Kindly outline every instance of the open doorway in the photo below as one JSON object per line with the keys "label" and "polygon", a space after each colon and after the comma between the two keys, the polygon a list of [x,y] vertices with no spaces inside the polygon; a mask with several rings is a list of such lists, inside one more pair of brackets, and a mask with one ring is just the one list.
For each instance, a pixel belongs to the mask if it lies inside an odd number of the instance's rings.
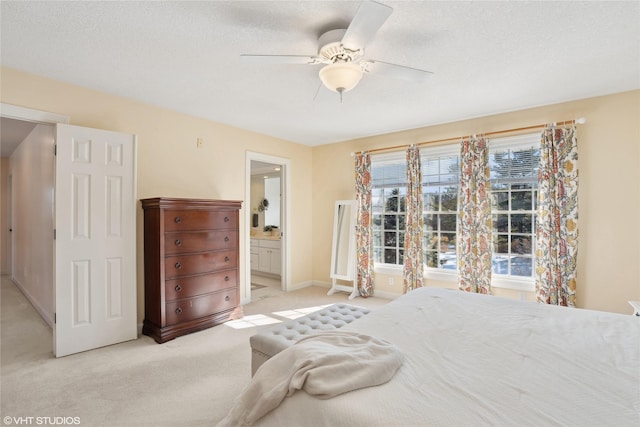
{"label": "open doorway", "polygon": [[2,188],[2,209],[0,221],[3,226],[1,237],[2,254],[3,261],[2,270],[25,296],[47,324],[52,328],[54,323],[55,299],[53,282],[54,260],[53,213],[55,124],[68,122],[68,117],[5,104],[1,104],[0,118],[2,126],[0,138],[3,172],[0,181]]}
{"label": "open doorway", "polygon": [[285,292],[288,288],[289,274],[288,250],[289,246],[288,221],[289,217],[288,186],[288,173],[289,161],[283,158],[257,153],[248,152],[246,168],[246,203],[245,208],[247,229],[245,234],[246,238],[245,253],[246,266],[245,277],[245,303],[250,301],[252,288],[257,289],[262,286],[277,287]]}

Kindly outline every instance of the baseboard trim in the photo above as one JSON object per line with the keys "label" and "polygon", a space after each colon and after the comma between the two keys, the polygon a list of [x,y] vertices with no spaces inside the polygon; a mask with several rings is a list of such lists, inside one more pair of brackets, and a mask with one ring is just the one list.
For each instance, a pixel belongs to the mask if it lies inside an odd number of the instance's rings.
{"label": "baseboard trim", "polygon": [[288,287],[287,292],[295,291],[301,289],[316,285],[314,281],[304,281],[306,282],[295,283],[297,284],[292,284]]}
{"label": "baseboard trim", "polygon": [[18,280],[11,278],[11,280],[25,297],[49,327],[53,329],[54,322],[53,321],[53,316],[48,313]]}
{"label": "baseboard trim", "polygon": [[[401,296],[401,294],[391,292],[375,290],[374,288],[374,297],[378,297],[392,300],[397,298]],[[331,289],[332,285],[330,282],[318,281],[313,281],[313,286],[315,286],[322,287],[327,289]]]}

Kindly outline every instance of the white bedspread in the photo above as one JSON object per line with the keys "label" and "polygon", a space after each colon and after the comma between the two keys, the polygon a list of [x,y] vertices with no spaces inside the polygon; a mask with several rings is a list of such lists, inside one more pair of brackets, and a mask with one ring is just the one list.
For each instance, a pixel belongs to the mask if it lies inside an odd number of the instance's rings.
{"label": "white bedspread", "polygon": [[631,316],[530,303],[442,289],[421,288],[384,306],[341,329],[375,336],[393,343],[405,355],[405,361],[392,379],[381,386],[361,389],[324,400],[299,392],[285,398],[281,405],[259,420],[255,425],[284,427],[289,426],[480,426],[634,426],[640,426],[640,319]]}
{"label": "white bedspread", "polygon": [[250,425],[280,404],[285,397],[293,395],[297,390],[303,390],[308,394],[320,399],[328,399],[350,391],[381,384],[389,381],[403,362],[403,355],[391,344],[382,340],[356,332],[336,330],[312,335],[299,340],[295,345],[282,351],[263,364],[254,376],[250,384],[236,401],[228,416],[219,423],[217,427]]}

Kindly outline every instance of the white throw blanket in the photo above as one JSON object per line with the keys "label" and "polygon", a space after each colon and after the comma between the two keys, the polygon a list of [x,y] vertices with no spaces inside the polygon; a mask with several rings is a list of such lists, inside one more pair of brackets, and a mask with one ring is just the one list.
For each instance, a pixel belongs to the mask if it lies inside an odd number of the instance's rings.
{"label": "white throw blanket", "polygon": [[386,341],[360,333],[337,330],[311,335],[300,340],[293,346],[280,352],[262,365],[255,374],[250,384],[236,400],[229,414],[219,423],[217,427],[250,425],[275,408],[287,397],[300,390],[321,399],[327,399],[349,391],[382,384],[388,382],[403,363],[404,357],[395,346]]}

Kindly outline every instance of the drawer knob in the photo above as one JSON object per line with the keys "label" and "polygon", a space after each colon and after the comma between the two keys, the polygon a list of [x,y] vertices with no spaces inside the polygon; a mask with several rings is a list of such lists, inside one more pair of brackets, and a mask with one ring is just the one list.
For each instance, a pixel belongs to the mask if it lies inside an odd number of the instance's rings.
{"label": "drawer knob", "polygon": [[226,255],[224,261],[227,262],[231,261],[229,260],[231,259],[227,256]]}
{"label": "drawer knob", "polygon": [[179,315],[180,314],[181,314],[183,310],[181,309],[183,308],[179,307],[175,309],[175,313]]}
{"label": "drawer knob", "polygon": [[227,282],[230,280],[230,277],[227,275],[224,280]]}
{"label": "drawer knob", "polygon": [[230,301],[230,297],[228,295],[226,296],[225,297],[225,301],[228,301],[226,302]]}
{"label": "drawer knob", "polygon": [[229,222],[229,217],[227,216],[224,217],[224,222]]}
{"label": "drawer knob", "polygon": [[180,284],[177,284],[174,289],[175,289],[176,292],[180,292],[183,289]]}
{"label": "drawer knob", "polygon": [[225,237],[224,241],[226,242],[230,242],[228,241],[230,240],[228,236],[225,236]]}
{"label": "drawer knob", "polygon": [[180,216],[176,216],[174,219],[175,223],[180,223],[182,222],[182,218]]}
{"label": "drawer knob", "polygon": [[176,246],[181,246],[181,242],[182,243],[180,239],[176,239],[174,243],[175,243]]}
{"label": "drawer knob", "polygon": [[181,269],[182,266],[180,262],[176,262],[175,264],[175,268],[177,269]]}

